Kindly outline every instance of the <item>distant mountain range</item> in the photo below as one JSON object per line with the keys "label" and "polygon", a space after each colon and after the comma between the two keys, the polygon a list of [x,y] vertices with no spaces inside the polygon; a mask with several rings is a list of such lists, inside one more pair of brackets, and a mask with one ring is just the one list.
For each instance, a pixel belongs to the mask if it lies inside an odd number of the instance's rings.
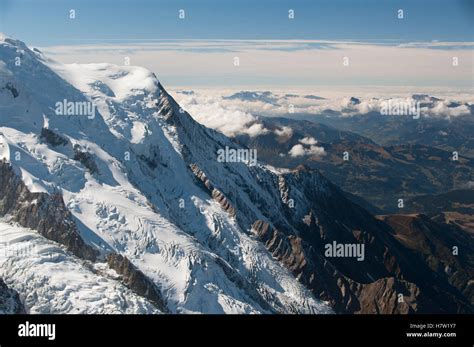
{"label": "distant mountain range", "polygon": [[354,132],[370,139],[383,146],[390,146],[415,144],[438,148],[449,152],[458,151],[461,156],[474,158],[474,140],[471,135],[474,130],[474,105],[468,105],[471,111],[470,115],[455,117],[422,117],[418,120],[411,117],[397,116],[381,116],[380,113],[372,112],[367,114],[350,117],[318,117],[316,121],[331,126],[337,129]]}
{"label": "distant mountain range", "polygon": [[401,211],[414,213],[415,212],[423,213],[437,220],[447,223],[454,224],[467,231],[474,234],[474,189],[467,189],[465,190],[455,190],[435,195],[423,195],[415,197],[407,201],[407,203]]}
{"label": "distant mountain range", "polygon": [[[301,164],[317,169],[346,191],[366,200],[375,207],[364,206],[375,213],[392,212],[397,209],[399,199],[407,200],[419,195],[430,194],[439,194],[454,189],[474,188],[474,161],[460,149],[454,161],[453,152],[436,146],[431,146],[402,140],[398,143],[383,146],[368,138],[349,131],[314,122],[281,118],[261,118],[260,122],[271,132],[256,136],[242,135],[235,136],[235,140],[243,145],[257,149],[261,160],[277,167],[294,168]],[[290,152],[294,146],[301,145],[301,141],[307,137],[317,141],[317,145],[324,149],[324,153],[309,153],[299,156],[293,156]],[[290,130],[280,136],[275,136],[275,131],[284,127]],[[451,149],[455,148],[458,138],[454,137],[454,143],[449,145]],[[353,122],[352,118],[342,120],[338,118],[337,122]],[[391,132],[395,133],[401,128],[393,127]],[[470,126],[474,128],[474,121]]]}

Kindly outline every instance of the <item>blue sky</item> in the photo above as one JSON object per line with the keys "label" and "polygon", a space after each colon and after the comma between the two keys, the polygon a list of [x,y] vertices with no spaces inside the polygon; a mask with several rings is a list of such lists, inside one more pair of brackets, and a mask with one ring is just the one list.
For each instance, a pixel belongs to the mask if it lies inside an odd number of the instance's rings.
{"label": "blue sky", "polygon": [[[122,65],[125,58],[130,59],[132,65],[144,66],[156,73],[163,83],[168,86],[284,86],[345,85],[447,87],[459,87],[473,90],[474,60],[474,0],[132,0],[0,0],[0,32],[40,48],[50,56],[64,63],[93,63],[106,62]],[[295,18],[291,20],[287,17],[289,8],[295,11]],[[76,17],[73,21],[69,17],[69,9],[76,10]],[[178,18],[179,9],[185,9],[185,20]],[[397,19],[398,9],[404,10],[404,20]],[[350,58],[350,65],[345,67],[342,62],[345,57]],[[453,57],[459,60],[459,65],[453,68],[452,61]],[[236,68],[234,60],[238,56],[241,64]]]}
{"label": "blue sky", "polygon": [[[408,41],[474,41],[474,1],[468,0],[274,0],[127,0],[0,0],[0,31],[35,45],[52,45],[68,43],[79,40],[109,39],[113,40],[156,39],[248,39],[373,40],[388,39]],[[68,18],[68,11],[72,8],[76,10],[77,18],[73,21]],[[399,8],[404,10],[405,19],[397,20],[396,13]],[[186,20],[178,19],[178,9],[186,10]],[[288,9],[295,9],[295,20],[288,20]]]}

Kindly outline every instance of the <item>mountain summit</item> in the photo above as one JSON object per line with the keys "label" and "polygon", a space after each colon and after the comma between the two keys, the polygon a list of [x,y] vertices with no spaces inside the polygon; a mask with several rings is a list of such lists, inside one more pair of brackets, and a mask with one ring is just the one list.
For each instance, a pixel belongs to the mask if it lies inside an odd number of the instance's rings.
{"label": "mountain summit", "polygon": [[[251,169],[243,163],[221,164],[216,161],[216,151],[221,147],[237,148],[229,139],[198,124],[174,102],[162,87],[154,74],[140,67],[125,66],[121,67],[108,64],[64,65],[49,59],[18,41],[6,39],[0,45],[0,127],[4,160],[0,185],[8,200],[4,200],[2,238],[14,243],[21,235],[28,240],[16,246],[39,248],[50,244],[54,257],[48,258],[40,251],[23,260],[12,256],[3,259],[0,276],[27,301],[26,308],[29,312],[170,312],[242,313],[261,312],[294,312],[307,313],[330,312],[330,308],[317,299],[265,250],[264,246],[240,226],[222,189],[238,191],[235,181],[239,179],[256,186]],[[210,191],[204,172],[226,176],[229,183],[216,181]],[[90,288],[97,289],[95,296],[103,305],[88,306]],[[131,290],[126,307],[116,297]],[[66,252],[50,243],[58,242],[67,247]],[[258,170],[272,178],[270,171],[259,166]],[[40,296],[38,302],[28,301],[30,295]],[[109,293],[114,285],[120,288],[114,296]],[[74,288],[74,294],[63,292],[68,287]],[[157,295],[150,296],[145,288],[152,289]],[[235,198],[249,199],[244,193]],[[41,237],[29,229],[37,229]],[[19,197],[13,190],[23,192]],[[88,279],[80,280],[78,274]]]}

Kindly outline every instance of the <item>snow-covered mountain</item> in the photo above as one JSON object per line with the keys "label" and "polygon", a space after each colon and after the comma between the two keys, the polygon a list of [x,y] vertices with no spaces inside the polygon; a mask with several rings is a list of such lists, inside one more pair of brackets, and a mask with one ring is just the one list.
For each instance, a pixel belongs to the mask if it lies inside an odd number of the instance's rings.
{"label": "snow-covered mountain", "polygon": [[[0,153],[4,166],[0,184],[6,185],[7,165],[22,181],[16,183],[28,197],[13,196],[11,204],[20,199],[32,209],[45,196],[61,196],[74,229],[89,250],[85,252],[69,247],[67,238],[53,237],[43,230],[42,235],[23,226],[35,227],[39,225],[17,217],[19,207],[6,210],[0,233],[5,251],[1,259],[0,274],[8,286],[18,292],[28,312],[54,313],[85,312],[141,312],[266,313],[276,312],[325,313],[332,311],[325,303],[318,300],[251,235],[249,228],[254,220],[264,218],[260,209],[248,196],[259,196],[259,202],[269,208],[279,200],[278,174],[262,166],[251,168],[243,163],[220,163],[215,160],[218,148],[236,147],[229,139],[196,123],[165,91],[154,74],[142,68],[104,64],[64,65],[49,59],[37,50],[31,50],[22,42],[6,38],[0,41]],[[152,283],[163,300],[163,308],[139,293],[141,289],[125,279],[123,259]],[[86,114],[58,113],[57,103],[76,105],[93,105],[95,112]],[[240,199],[248,210],[245,215],[229,213],[227,198],[220,190],[237,193],[231,200]],[[213,190],[201,183],[205,173],[212,180]],[[14,249],[29,249],[28,257],[19,257]],[[110,255],[122,255],[122,263],[114,265]],[[46,208],[38,206],[41,214],[39,219],[48,218]],[[264,190],[262,184],[275,187],[271,193]],[[243,183],[249,190],[241,193]]]}
{"label": "snow-covered mountain", "polygon": [[[32,313],[327,313],[337,312],[384,313],[429,312],[472,312],[469,268],[465,259],[457,263],[451,258],[439,259],[441,266],[447,261],[455,277],[440,275],[397,239],[395,228],[347,199],[345,194],[318,172],[302,166],[292,170],[275,169],[252,160],[250,152],[223,135],[198,123],[167,93],[154,74],[143,68],[105,64],[63,65],[16,40],[4,38],[0,40],[0,244],[0,277],[4,282],[0,294],[14,302],[10,307]],[[358,259],[350,256],[332,257],[325,253],[328,244],[348,245],[365,249]],[[467,254],[472,254],[470,241],[461,244]]]}

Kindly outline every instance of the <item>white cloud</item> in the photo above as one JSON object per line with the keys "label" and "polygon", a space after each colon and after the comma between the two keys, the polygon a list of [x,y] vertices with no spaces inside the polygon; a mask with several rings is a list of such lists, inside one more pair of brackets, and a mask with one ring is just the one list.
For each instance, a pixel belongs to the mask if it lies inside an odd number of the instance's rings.
{"label": "white cloud", "polygon": [[228,136],[233,137],[239,135],[246,134],[252,137],[259,135],[265,134],[269,132],[258,120],[258,118],[249,113],[240,110],[234,107],[227,107],[223,105],[219,98],[215,98],[211,96],[197,99],[194,95],[186,95],[185,102],[181,102],[182,107],[196,120],[207,127],[217,130]]}
{"label": "white cloud", "polygon": [[304,156],[306,152],[304,146],[300,144],[296,144],[298,145],[293,146],[288,153],[289,153],[289,155],[293,157],[297,157]]}
{"label": "white cloud", "polygon": [[[287,90],[274,90],[271,95],[272,103],[256,100],[227,99],[227,97],[242,90],[206,88],[192,89],[194,93],[181,93],[182,88],[170,90],[180,105],[186,110],[199,122],[232,137],[237,135],[246,134],[252,137],[269,133],[270,129],[266,129],[258,117],[270,116],[277,117],[281,116],[291,118],[287,107],[289,100],[295,107],[295,113],[313,115],[316,120],[325,110],[331,110],[346,116],[353,116],[370,112],[380,112],[381,108],[386,101],[405,103],[413,102],[412,94],[427,94],[426,90],[413,89],[407,90],[398,90],[393,88],[378,90],[363,91],[362,87],[355,91],[335,91],[293,90],[289,96]],[[452,117],[470,114],[470,108],[462,103],[467,102],[471,104],[474,100],[472,93],[463,93],[458,90],[446,90],[440,89],[430,94],[443,100],[433,101],[429,107],[421,107],[421,117]],[[289,137],[293,136],[293,131],[288,125],[273,130],[275,136],[284,137]],[[300,143],[306,146],[313,146],[317,144],[316,139],[309,137],[300,139]],[[361,103],[350,103],[350,96],[356,96]],[[322,100],[307,97],[309,95],[320,95],[326,99]],[[298,146],[294,151],[295,154],[302,153]],[[453,107],[452,102],[459,101],[459,106]],[[311,148],[305,148],[305,153],[311,154]],[[319,149],[313,149],[314,153],[318,154]]]}
{"label": "white cloud", "polygon": [[254,137],[260,135],[265,134],[269,132],[269,130],[264,128],[264,126],[260,123],[255,123],[251,125],[251,126],[241,132],[245,133],[251,137]]}
{"label": "white cloud", "polygon": [[305,137],[301,139],[300,138],[299,142],[306,145],[315,145],[317,144],[317,140],[316,140],[312,137]]}
{"label": "white cloud", "polygon": [[290,128],[292,127],[283,126],[283,127],[274,131],[276,135],[277,135],[281,137],[291,137],[293,134],[293,130]]}
{"label": "white cloud", "polygon": [[468,115],[470,114],[470,109],[465,105],[461,105],[457,107],[447,107],[448,103],[444,102],[438,102],[435,107],[429,110],[429,113],[435,116],[444,116],[455,117],[459,116]]}
{"label": "white cloud", "polygon": [[294,157],[309,156],[313,155],[318,156],[324,156],[326,153],[323,147],[312,145],[308,147],[305,147],[301,144],[297,144],[292,147],[288,153],[290,156]]}
{"label": "white cloud", "polygon": [[326,153],[323,147],[315,146],[310,146],[310,147],[307,151],[308,155],[324,156]]}
{"label": "white cloud", "polygon": [[[229,99],[225,98],[241,90],[195,89],[193,95],[176,94],[177,101],[186,108],[193,111],[191,115],[199,121],[204,121],[208,117],[213,118],[214,113],[218,113],[217,126],[214,122],[205,125],[215,128],[223,128],[228,130],[225,134],[232,135],[238,133],[246,133],[246,129],[259,121],[257,116],[284,117],[291,118],[288,107],[290,101],[294,108],[294,114],[303,114],[312,115],[316,118],[329,110],[345,116],[354,116],[371,112],[380,113],[383,106],[389,99],[393,103],[412,103],[412,94],[429,94],[442,99],[431,102],[430,107],[421,107],[421,117],[453,117],[470,114],[470,108],[462,103],[472,104],[474,100],[472,93],[466,93],[458,89],[436,89],[432,92],[417,88],[408,90],[390,88],[379,90],[375,89],[369,92],[360,90],[334,91],[326,91],[316,92],[304,89],[297,91],[293,90],[291,95],[287,96],[287,90],[274,90],[271,95],[272,103],[256,100]],[[278,136],[292,136],[291,128],[284,126],[273,131]],[[307,94],[323,96],[324,100],[307,98]],[[351,96],[355,96],[360,102],[351,102]],[[451,102],[460,102],[459,106],[453,107]],[[256,126],[251,133],[259,130]],[[261,126],[262,131],[268,131]],[[232,130],[235,125],[238,129]]]}

